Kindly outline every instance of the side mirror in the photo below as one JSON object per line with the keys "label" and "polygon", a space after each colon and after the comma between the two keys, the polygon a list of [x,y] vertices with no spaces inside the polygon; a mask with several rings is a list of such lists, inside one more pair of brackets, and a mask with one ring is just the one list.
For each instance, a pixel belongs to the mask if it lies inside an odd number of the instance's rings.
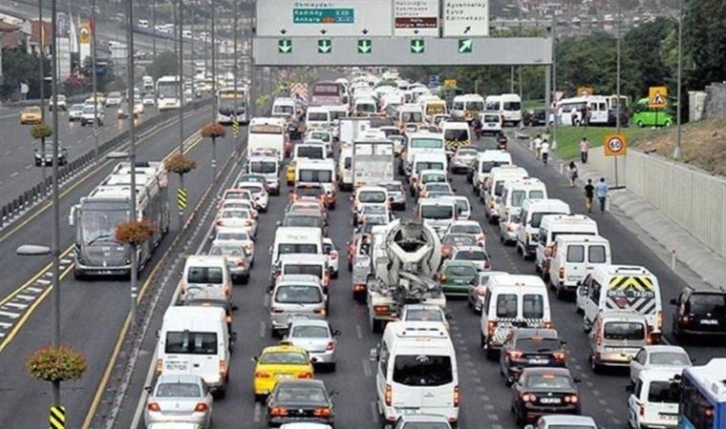
{"label": "side mirror", "polygon": [[339,393],[338,391],[333,389],[333,390],[330,391],[329,390],[328,395],[332,397],[332,396],[336,396],[340,394]]}
{"label": "side mirror", "polygon": [[450,313],[446,313],[445,315],[445,319],[447,320],[451,320],[453,319],[453,315]]}
{"label": "side mirror", "polygon": [[315,357],[311,357],[311,363],[313,363],[314,364],[319,362],[319,358]]}
{"label": "side mirror", "polygon": [[145,386],[144,389],[146,392],[151,393],[153,389],[152,386]]}
{"label": "side mirror", "polygon": [[692,357],[689,357],[691,363],[695,364],[696,362],[696,358],[691,356]]}
{"label": "side mirror", "polygon": [[76,222],[77,212],[80,206],[81,205],[78,204],[71,206],[69,217],[68,223],[69,221],[69,226],[74,226]]}
{"label": "side mirror", "polygon": [[283,225],[282,224],[282,221],[278,220],[277,222],[276,220],[276,225],[279,226]]}
{"label": "side mirror", "polygon": [[452,188],[453,193],[454,192],[457,192],[457,189],[456,188]]}
{"label": "side mirror", "polygon": [[671,305],[677,306],[679,305],[677,300],[674,298],[675,299],[671,299],[670,302]]}
{"label": "side mirror", "polygon": [[159,334],[161,334],[160,330],[157,330],[155,336],[156,334],[156,338],[159,339],[161,335]]}
{"label": "side mirror", "polygon": [[508,377],[505,381],[505,386],[507,387],[511,387],[514,383],[515,382],[513,378],[512,377]]}
{"label": "side mirror", "polygon": [[335,338],[336,337],[341,335],[341,331],[337,330],[333,330],[332,334]]}
{"label": "side mirror", "polygon": [[233,312],[238,310],[240,308],[236,305],[233,305],[231,308],[231,309]]}
{"label": "side mirror", "polygon": [[378,361],[379,359],[379,355],[378,348],[371,348],[369,354],[369,360],[372,361]]}
{"label": "side mirror", "polygon": [[258,356],[255,356],[251,358],[251,361],[256,363],[256,361],[257,363],[259,359]]}

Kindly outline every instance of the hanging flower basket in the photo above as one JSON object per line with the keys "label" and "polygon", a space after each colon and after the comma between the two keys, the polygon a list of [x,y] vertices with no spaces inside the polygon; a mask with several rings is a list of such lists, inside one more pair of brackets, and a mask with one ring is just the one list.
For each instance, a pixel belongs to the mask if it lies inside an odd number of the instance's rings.
{"label": "hanging flower basket", "polygon": [[26,367],[29,374],[33,379],[54,382],[59,382],[79,379],[83,374],[87,368],[87,364],[85,356],[69,347],[64,346],[58,347],[47,346],[39,349],[32,354],[27,360]]}
{"label": "hanging flower basket", "polygon": [[42,124],[37,124],[31,127],[30,132],[32,137],[37,140],[44,139],[50,137],[53,133],[51,126],[47,124],[41,123]]}
{"label": "hanging flower basket", "polygon": [[119,224],[116,228],[115,237],[118,242],[137,246],[142,244],[151,238],[152,234],[152,226],[146,221],[132,221]]}
{"label": "hanging flower basket", "polygon": [[178,174],[182,175],[188,173],[197,167],[196,162],[192,159],[178,153],[173,156],[165,161],[165,167],[167,171]]}
{"label": "hanging flower basket", "polygon": [[201,131],[201,135],[205,138],[210,138],[214,139],[226,136],[226,131],[224,127],[218,123],[211,123],[204,126]]}

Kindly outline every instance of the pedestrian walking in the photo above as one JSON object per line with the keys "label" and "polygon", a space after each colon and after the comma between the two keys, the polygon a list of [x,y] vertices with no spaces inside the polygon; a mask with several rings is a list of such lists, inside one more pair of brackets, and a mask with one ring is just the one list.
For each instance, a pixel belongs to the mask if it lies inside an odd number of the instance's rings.
{"label": "pedestrian walking", "polygon": [[540,134],[537,134],[534,140],[535,155],[538,160],[540,159],[541,148],[542,142],[543,141]]}
{"label": "pedestrian walking", "polygon": [[581,159],[582,164],[586,164],[588,160],[588,157],[590,148],[590,144],[587,138],[583,137],[580,142],[579,144]]}
{"label": "pedestrian walking", "polygon": [[542,142],[540,152],[542,159],[544,165],[546,166],[548,162],[549,155],[550,149],[550,145],[546,139],[545,138]]}
{"label": "pedestrian walking", "polygon": [[570,181],[570,185],[573,189],[575,186],[575,182],[578,177],[578,169],[574,161],[569,162],[568,170],[569,174],[568,174]]}
{"label": "pedestrian walking", "polygon": [[608,186],[606,182],[604,177],[602,177],[596,186],[596,195],[599,201],[600,208],[601,212],[605,212],[605,205],[608,192]]}
{"label": "pedestrian walking", "polygon": [[588,212],[592,213],[592,208],[595,190],[595,188],[592,183],[592,179],[588,179],[586,184],[584,188],[585,194],[586,206],[588,210]]}

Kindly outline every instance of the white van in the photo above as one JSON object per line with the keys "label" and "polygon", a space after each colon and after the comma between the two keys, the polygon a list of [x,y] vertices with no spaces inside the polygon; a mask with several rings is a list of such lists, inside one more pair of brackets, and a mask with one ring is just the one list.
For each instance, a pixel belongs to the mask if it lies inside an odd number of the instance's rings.
{"label": "white van", "polygon": [[457,212],[456,202],[452,200],[438,199],[420,199],[417,205],[415,217],[422,220],[428,225],[435,229],[441,237],[452,223],[458,219]]}
{"label": "white van", "polygon": [[449,158],[453,156],[458,148],[464,146],[470,146],[472,142],[469,125],[465,122],[457,122],[447,121],[442,123],[441,127],[446,149],[446,153]]}
{"label": "white van", "polygon": [[229,374],[230,352],[234,335],[230,336],[228,329],[225,311],[222,307],[186,306],[173,306],[168,308],[164,316],[162,326],[159,332],[156,359],[156,374],[191,374],[200,376],[211,389],[220,396],[224,396],[229,380]]}
{"label": "white van", "polygon": [[500,113],[495,111],[487,111],[480,114],[480,120],[482,124],[482,135],[498,135],[502,132],[503,124],[502,117]]}
{"label": "white van", "polygon": [[518,125],[522,120],[522,104],[521,99],[518,94],[511,93],[492,96],[488,96],[486,99],[486,110],[498,112],[501,116],[504,124]]}
{"label": "white van", "polygon": [[413,167],[413,160],[416,155],[423,153],[445,154],[445,146],[443,137],[440,133],[420,132],[409,134],[406,144],[404,160],[404,172],[407,176],[411,174]]}
{"label": "white van", "polygon": [[310,141],[311,142],[295,144],[294,147],[293,158],[298,160],[303,159],[319,160],[323,160],[327,158],[327,151],[324,142],[320,142]]}
{"label": "white van", "polygon": [[421,104],[424,112],[424,116],[426,120],[430,123],[434,123],[434,116],[440,114],[447,115],[447,109],[446,102],[436,97],[431,96],[419,101]]}
{"label": "white van", "polygon": [[628,422],[631,428],[675,428],[678,423],[680,393],[679,389],[673,389],[674,378],[681,375],[681,370],[651,369],[640,373],[639,377],[635,384],[626,386],[629,392],[628,403]]}
{"label": "white van", "polygon": [[476,195],[481,195],[481,193],[485,191],[487,180],[490,176],[493,168],[505,165],[513,165],[511,154],[509,152],[502,150],[486,150],[483,152],[479,153],[474,163],[472,179],[473,193]]}
{"label": "white van", "polygon": [[523,203],[520,218],[520,226],[517,230],[516,247],[517,252],[521,254],[524,259],[534,256],[537,247],[539,230],[541,222],[544,216],[557,214],[570,215],[571,211],[570,206],[562,200],[554,199],[544,199],[542,200],[527,200]]}
{"label": "white van", "polygon": [[231,275],[225,256],[193,255],[189,255],[186,260],[180,285],[180,298],[182,301],[200,291],[211,288],[220,289],[228,299],[231,299],[232,283]]}
{"label": "white van", "polygon": [[325,107],[312,106],[307,109],[306,115],[306,125],[307,129],[320,128],[329,128],[331,124],[330,114],[329,110]]}
{"label": "white van", "polygon": [[280,254],[323,254],[323,233],[320,228],[300,227],[276,227],[274,245],[270,250],[272,257],[271,261],[273,265],[277,264]]}
{"label": "white van", "polygon": [[584,125],[585,121],[582,114],[583,109],[587,108],[590,117],[589,124],[606,125],[609,121],[609,104],[606,96],[594,96],[568,98],[561,100],[558,104],[558,118],[561,124],[567,126],[577,126]]}
{"label": "white van", "polygon": [[535,266],[536,272],[541,274],[545,280],[549,274],[549,264],[555,239],[561,235],[589,235],[594,236],[599,235],[597,223],[586,215],[571,214],[573,215],[550,215],[544,216],[541,222],[538,234],[538,241],[535,253]]}
{"label": "white van", "polygon": [[406,103],[402,105],[399,109],[398,122],[399,128],[403,129],[409,124],[413,124],[415,125],[423,123],[423,113],[421,107],[417,104]]}
{"label": "white van", "polygon": [[429,170],[438,170],[446,173],[448,168],[448,163],[446,155],[443,153],[419,153],[414,156],[412,162],[412,170],[410,176],[410,183],[412,190],[416,187],[419,180],[419,176],[422,171]]}
{"label": "white van", "polygon": [[555,289],[557,298],[562,298],[565,293],[576,292],[578,284],[596,265],[611,265],[611,250],[609,242],[606,238],[600,236],[582,235],[561,235],[555,238],[549,270],[550,285]]}
{"label": "white van", "polygon": [[451,118],[455,120],[463,120],[469,122],[474,119],[474,112],[481,112],[485,110],[485,100],[480,94],[465,94],[456,96],[453,99],[450,111]]}
{"label": "white van", "polygon": [[279,97],[274,100],[272,108],[272,117],[280,117],[288,121],[295,115],[297,108],[295,102],[292,98],[284,97]]}
{"label": "white van", "polygon": [[490,184],[487,188],[483,194],[484,209],[485,215],[491,224],[496,224],[499,220],[499,216],[498,207],[501,203],[501,199],[504,186],[507,181],[521,180],[529,177],[529,173],[524,168],[513,165],[503,165],[492,169],[491,172]]}
{"label": "white van", "polygon": [[347,191],[351,191],[354,185],[352,165],[352,159],[353,151],[352,146],[343,146],[340,151],[337,172],[338,186],[340,190]]}
{"label": "white van", "polygon": [[498,212],[501,241],[506,244],[514,243],[516,240],[517,230],[520,224],[519,218],[524,201],[529,200],[542,200],[547,198],[547,189],[545,183],[536,178],[527,178],[525,179],[506,182],[502,191],[501,204],[498,204]]}
{"label": "white van", "polygon": [[487,358],[494,358],[503,345],[514,328],[552,328],[552,322],[547,289],[545,284],[540,278],[530,275],[498,275],[489,277],[482,305],[482,313],[480,321],[480,345],[486,352]]}
{"label": "white van", "polygon": [[657,277],[644,267],[638,266],[612,265],[600,265],[594,267],[581,283],[577,292],[584,297],[584,306],[583,327],[587,332],[591,329],[598,313],[610,311],[628,311],[644,316],[648,326],[648,334],[651,344],[659,343],[662,335],[663,316],[660,286]]}
{"label": "white van", "polygon": [[354,99],[353,112],[354,116],[368,116],[376,114],[378,110],[376,102],[373,98],[367,97],[362,97]]}
{"label": "white van", "polygon": [[458,369],[455,350],[445,325],[437,322],[392,322],[387,324],[381,341],[376,349],[371,350],[371,358],[376,361],[376,378],[377,406],[386,427],[393,427],[401,416],[410,411],[427,414],[443,415],[452,425],[456,423],[459,417],[460,393],[458,381]]}

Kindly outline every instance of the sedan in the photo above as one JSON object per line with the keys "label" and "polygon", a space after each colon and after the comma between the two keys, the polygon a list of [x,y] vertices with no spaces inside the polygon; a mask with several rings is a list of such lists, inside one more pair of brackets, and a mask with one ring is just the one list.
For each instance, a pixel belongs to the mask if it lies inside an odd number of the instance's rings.
{"label": "sedan", "polygon": [[581,414],[580,396],[575,384],[580,381],[572,377],[568,369],[564,368],[528,368],[523,370],[519,380],[513,383],[511,390],[512,394],[511,411],[515,416],[516,422],[519,426],[536,421],[539,417],[549,414]]}
{"label": "sedan", "polygon": [[[52,145],[46,144],[44,153],[42,152],[42,148],[38,149],[35,149],[34,159],[35,163],[35,166],[39,167],[44,165],[49,166],[53,164],[54,160],[53,148]],[[58,156],[58,165],[61,166],[66,165],[68,161],[68,155],[67,150],[59,141]]]}
{"label": "sedan", "polygon": [[567,367],[567,354],[564,348],[565,343],[559,340],[557,331],[552,329],[522,328],[514,330],[503,346],[500,356],[500,373],[504,375],[506,384],[511,385],[519,376],[525,368],[536,367]]}
{"label": "sedan", "polygon": [[243,243],[239,241],[220,241],[214,240],[209,251],[209,255],[216,256],[225,256],[233,284],[234,283],[248,284],[250,276],[250,256],[247,252]]}
{"label": "sedan", "polygon": [[334,426],[334,415],[332,401],[323,381],[310,379],[295,380],[283,379],[276,384],[267,401],[267,427],[277,427],[289,422],[307,422],[320,423]]}
{"label": "sedan", "polygon": [[452,173],[455,174],[466,173],[476,158],[478,153],[476,148],[472,147],[459,147],[454,155],[451,160],[450,167]]}
{"label": "sedan", "polygon": [[686,367],[692,366],[692,360],[688,353],[681,346],[667,345],[650,345],[642,348],[630,362],[630,379],[633,384],[637,381],[641,372],[650,369],[671,369],[679,371]]}
{"label": "sedan", "polygon": [[332,329],[326,320],[313,320],[297,319],[292,322],[284,340],[298,347],[304,348],[308,353],[314,366],[321,367],[334,371],[336,367],[336,355],[337,341],[336,337],[340,335],[340,331]]}
{"label": "sedan", "polygon": [[456,233],[465,234],[471,235],[475,237],[476,241],[479,246],[485,247],[486,241],[486,235],[478,221],[470,220],[457,220],[452,222],[448,228],[446,234]]}
{"label": "sedan", "polygon": [[454,252],[455,248],[462,246],[474,246],[478,245],[476,238],[474,235],[459,233],[452,234],[445,234],[441,241],[442,245],[442,256],[445,258],[449,258]]}
{"label": "sedan", "polygon": [[395,426],[394,429],[451,429],[451,425],[449,424],[448,419],[444,416],[433,414],[411,413],[409,414],[404,414],[400,417]]}
{"label": "sedan", "polygon": [[76,121],[80,121],[83,110],[84,104],[74,104],[69,108],[68,113],[68,121],[71,122]]}
{"label": "sedan", "polygon": [[246,229],[253,238],[256,237],[257,223],[252,214],[249,210],[239,209],[222,209],[218,215],[216,222],[216,227],[225,226],[231,226],[240,227]]}
{"label": "sedan", "polygon": [[203,427],[209,427],[211,423],[213,399],[208,387],[202,378],[196,375],[187,374],[167,375],[161,374],[158,379],[154,388],[146,388],[150,393],[148,397],[145,412],[145,422],[147,426],[157,423],[172,421],[176,422],[197,424]]}
{"label": "sedan", "polygon": [[403,185],[401,181],[392,181],[390,182],[379,183],[378,185],[385,188],[388,192],[390,202],[390,206],[392,210],[401,211],[406,211],[406,196],[405,191]]}
{"label": "sedan", "polygon": [[143,97],[142,102],[143,105],[148,106],[154,106],[156,103],[155,98],[153,94],[149,95],[147,95]]}
{"label": "sedan", "polygon": [[32,107],[27,107],[21,112],[20,117],[20,125],[31,124],[38,124],[42,123],[42,112],[40,108],[36,106],[30,106]]}
{"label": "sedan", "polygon": [[247,230],[239,227],[217,227],[213,240],[228,241],[238,241],[243,244],[249,257],[250,268],[254,266],[255,256],[255,243]]}

